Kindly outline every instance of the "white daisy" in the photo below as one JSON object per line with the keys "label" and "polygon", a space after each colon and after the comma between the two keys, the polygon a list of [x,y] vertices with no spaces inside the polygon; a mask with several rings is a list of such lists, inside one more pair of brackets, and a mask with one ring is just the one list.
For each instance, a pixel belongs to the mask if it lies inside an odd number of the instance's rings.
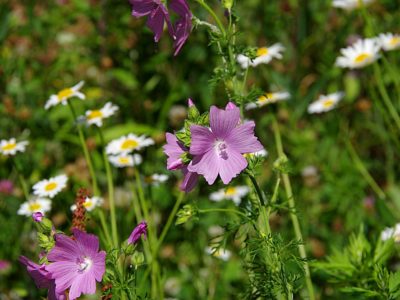
{"label": "white daisy", "polygon": [[392,238],[396,241],[394,242],[400,242],[400,222],[393,227],[384,229],[381,234],[381,240],[384,241],[388,240],[388,239]]}
{"label": "white daisy", "polygon": [[141,164],[142,160],[142,157],[138,154],[132,154],[134,155],[129,154],[121,153],[123,154],[115,155],[117,156],[112,155],[108,157],[109,160],[113,166],[120,168],[137,166],[137,165]]}
{"label": "white daisy", "polygon": [[55,177],[54,177],[40,181],[33,186],[34,194],[39,196],[42,197],[47,197],[52,198],[57,194],[64,188],[65,188],[67,184],[68,178],[66,175],[60,175]]}
{"label": "white daisy", "polygon": [[[89,197],[86,198],[84,203],[83,204],[83,205],[87,211],[91,211],[98,207],[102,205],[104,201],[103,198],[94,196],[94,197],[89,198]],[[71,211],[75,211],[76,207],[76,203],[71,206]]]}
{"label": "white daisy", "polygon": [[99,110],[90,110],[86,111],[85,116],[86,114],[86,120],[88,125],[92,125],[93,124],[99,127],[103,126],[103,119],[107,118],[113,115],[119,108],[118,106],[114,105],[110,102],[107,102],[104,107]]}
{"label": "white daisy", "polygon": [[341,8],[347,10],[351,10],[362,7],[360,6],[362,5],[367,5],[373,2],[375,0],[333,0],[332,5],[335,7]]}
{"label": "white daisy", "polygon": [[46,110],[53,106],[55,106],[61,103],[66,106],[68,98],[77,97],[83,100],[85,99],[85,95],[79,91],[82,86],[84,85],[84,81],[80,81],[79,83],[74,86],[73,87],[64,89],[60,91],[56,94],[55,95],[51,95],[47,102],[46,101],[45,108]]}
{"label": "white daisy", "polygon": [[384,34],[380,34],[378,38],[378,40],[381,46],[385,51],[389,51],[399,49],[400,47],[400,34],[386,33]]}
{"label": "white daisy", "polygon": [[346,48],[341,49],[340,51],[342,55],[336,59],[336,65],[343,68],[348,68],[352,69],[364,67],[376,61],[379,57],[380,46],[376,39],[360,39],[352,45]]}
{"label": "white daisy", "polygon": [[315,101],[311,103],[308,107],[308,113],[312,114],[315,113],[320,113],[329,111],[335,108],[340,100],[343,98],[344,94],[343,92],[337,92],[332,94],[326,95],[322,95]]}
{"label": "white daisy", "polygon": [[229,187],[225,189],[221,189],[216,192],[211,193],[209,198],[213,201],[219,202],[219,201],[227,199],[228,200],[232,200],[236,205],[240,205],[241,199],[249,193],[249,188],[246,186],[236,186],[234,187]]}
{"label": "white daisy", "polygon": [[214,249],[211,247],[207,247],[205,252],[217,258],[221,259],[225,261],[228,261],[232,254],[231,253],[229,250],[220,248],[221,249]]}
{"label": "white daisy", "polygon": [[1,140],[0,143],[0,153],[2,153],[4,155],[16,155],[17,152],[24,152],[26,148],[26,147],[29,143],[30,142],[26,141],[17,142],[15,138],[12,138],[8,140]]}
{"label": "white daisy", "polygon": [[264,47],[258,48],[256,55],[257,56],[256,58],[252,60],[248,57],[240,53],[237,57],[237,61],[241,66],[244,70],[250,66],[255,67],[259,65],[260,64],[267,64],[274,58],[280,59],[282,58],[282,54],[281,54],[285,49],[280,43],[276,43],[269,47]]}
{"label": "white daisy", "polygon": [[160,183],[163,183],[167,181],[169,177],[168,175],[162,174],[154,174],[148,177],[144,180],[148,183],[155,186],[159,186]]}
{"label": "white daisy", "polygon": [[265,94],[259,97],[258,98],[256,102],[254,102],[246,104],[246,110],[250,110],[255,108],[264,106],[268,104],[275,103],[279,101],[281,101],[286,100],[290,98],[290,93],[285,91],[284,92],[268,93]]}
{"label": "white daisy", "polygon": [[264,158],[268,156],[268,151],[264,149],[261,150],[256,152],[244,154],[245,157],[254,157],[252,156],[264,157]]}
{"label": "white daisy", "polygon": [[123,136],[117,139],[113,140],[107,145],[106,149],[106,153],[110,155],[116,155],[124,153],[129,153],[135,150],[139,150],[143,148],[154,144],[154,140],[150,138],[148,138],[144,135],[138,136],[134,134],[131,133],[126,136]]}
{"label": "white daisy", "polygon": [[18,215],[24,215],[30,217],[31,217],[33,213],[37,212],[41,212],[43,214],[51,210],[51,202],[49,199],[43,198],[34,198],[22,204],[17,212]]}

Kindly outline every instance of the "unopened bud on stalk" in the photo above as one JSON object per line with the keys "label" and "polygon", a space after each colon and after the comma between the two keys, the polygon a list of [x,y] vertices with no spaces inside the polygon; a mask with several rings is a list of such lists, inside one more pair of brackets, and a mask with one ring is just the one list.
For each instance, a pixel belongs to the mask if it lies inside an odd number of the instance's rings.
{"label": "unopened bud on stalk", "polygon": [[43,215],[35,215],[36,213],[32,216],[35,222],[35,225],[37,229],[40,233],[46,234],[50,234],[52,230],[53,226],[52,222],[47,218],[43,217]]}
{"label": "unopened bud on stalk", "polygon": [[224,8],[225,8],[230,11],[232,8],[233,4],[233,0],[224,0],[222,1]]}
{"label": "unopened bud on stalk", "polygon": [[289,163],[289,161],[286,155],[283,154],[283,155],[278,158],[274,163],[273,166],[274,170],[283,173],[289,173],[290,168]]}
{"label": "unopened bud on stalk", "polygon": [[189,120],[194,121],[200,116],[200,114],[193,101],[190,97],[188,100],[188,116]]}
{"label": "unopened bud on stalk", "polygon": [[135,267],[136,268],[143,264],[145,260],[144,256],[142,252],[137,251],[132,255],[131,260],[131,262]]}

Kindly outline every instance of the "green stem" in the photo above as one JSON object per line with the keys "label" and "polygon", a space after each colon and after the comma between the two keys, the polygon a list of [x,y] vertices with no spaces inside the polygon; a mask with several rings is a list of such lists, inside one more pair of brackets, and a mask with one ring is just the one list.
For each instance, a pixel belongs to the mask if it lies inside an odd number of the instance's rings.
{"label": "green stem", "polygon": [[18,164],[16,160],[12,159],[12,163],[14,167],[17,172],[19,182],[25,198],[27,202],[28,200],[29,202],[29,194],[26,182],[23,176]]}
{"label": "green stem", "polygon": [[382,99],[388,110],[390,115],[391,115],[395,122],[395,123],[399,130],[400,130],[400,118],[398,113],[396,109],[393,105],[391,101],[386,88],[383,82],[381,69],[378,63],[374,63],[374,71],[378,86],[378,89],[381,95]]}
{"label": "green stem", "polygon": [[396,71],[385,56],[383,55],[382,54],[382,59],[386,68],[388,69],[393,82],[396,88],[396,91],[398,95],[398,99],[400,103],[400,78],[397,73]]}
{"label": "green stem", "polygon": [[95,210],[97,211],[98,217],[100,220],[101,225],[106,239],[107,245],[108,243],[108,248],[112,248],[112,244],[113,245],[109,230],[107,224],[105,220],[105,218],[103,210],[99,209]]}
{"label": "green stem", "polygon": [[[80,141],[84,154],[85,159],[88,166],[92,181],[92,185],[93,193],[98,196],[98,192],[97,179],[94,170],[93,166],[89,153],[85,140],[85,138],[82,130],[79,124],[76,125],[77,128]],[[69,107],[72,114],[74,124],[76,122],[77,118],[77,116],[71,102],[67,101]]]}
{"label": "green stem", "polygon": [[[295,202],[294,196],[292,190],[290,179],[287,173],[283,173],[281,174],[283,181],[285,190],[289,205],[290,214],[296,238],[300,242],[298,246],[300,256],[304,261],[304,267],[306,284],[308,292],[309,298],[311,300],[315,300],[314,292],[309,266],[307,260],[307,256],[305,248],[299,221],[297,215],[296,207]],[[285,155],[283,150],[283,146],[278,123],[274,115],[273,118],[273,128],[274,134],[278,155],[278,157],[284,157]]]}
{"label": "green stem", "polygon": [[110,206],[111,224],[111,229],[112,235],[113,245],[116,249],[118,246],[118,237],[117,226],[115,206],[114,193],[114,187],[111,168],[109,163],[108,158],[105,147],[105,142],[104,137],[102,131],[100,127],[97,127],[101,143],[103,155],[103,158],[106,171],[108,190],[109,202]]}
{"label": "green stem", "polygon": [[260,202],[262,206],[265,206],[267,202],[265,198],[265,196],[263,192],[260,188],[254,176],[250,174],[248,174],[248,176],[250,179],[255,189],[258,196]]}
{"label": "green stem", "polygon": [[206,4],[204,0],[197,0],[197,1],[204,9],[208,11],[211,16],[213,17],[216,22],[218,27],[223,35],[226,36],[226,32],[224,27],[221,21],[212,9],[207,3]]}
{"label": "green stem", "polygon": [[253,185],[259,200],[259,210],[261,215],[261,219],[259,219],[260,227],[264,229],[263,235],[264,233],[267,237],[271,234],[271,230],[270,228],[269,221],[265,207],[266,201],[265,196],[263,192],[260,188],[254,176],[250,174],[248,174],[248,176]]}

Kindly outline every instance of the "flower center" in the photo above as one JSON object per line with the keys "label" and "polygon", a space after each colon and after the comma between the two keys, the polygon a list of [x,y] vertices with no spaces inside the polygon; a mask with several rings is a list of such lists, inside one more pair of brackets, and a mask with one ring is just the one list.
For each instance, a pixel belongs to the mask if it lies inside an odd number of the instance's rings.
{"label": "flower center", "polygon": [[228,159],[227,148],[227,146],[223,140],[217,140],[216,145],[215,143],[215,148],[220,158],[224,159],[224,160]]}
{"label": "flower center", "polygon": [[91,208],[93,206],[93,202],[89,200],[90,201],[86,200],[83,204],[84,207],[87,208]]}
{"label": "flower center", "polygon": [[122,150],[131,150],[136,148],[139,144],[136,140],[130,139],[125,140],[122,144],[121,147]]}
{"label": "flower center", "polygon": [[267,47],[261,47],[263,48],[258,48],[257,53],[256,52],[257,57],[263,56],[268,54],[268,52],[269,52]]}
{"label": "flower center", "polygon": [[2,145],[2,150],[5,151],[10,151],[15,149],[17,145],[15,144],[17,143],[9,143],[7,144],[3,146]]}
{"label": "flower center", "polygon": [[53,182],[48,183],[45,187],[45,191],[49,192],[50,191],[54,190],[57,186],[57,183]]}
{"label": "flower center", "polygon": [[80,272],[84,272],[90,270],[91,266],[93,265],[93,261],[89,258],[88,257],[84,257],[84,258],[80,260],[77,262],[78,266],[78,271]]}
{"label": "flower center", "polygon": [[68,89],[64,89],[57,93],[59,94],[57,94],[59,101],[65,100],[64,99],[72,96],[74,92],[71,88],[66,88]]}
{"label": "flower center", "polygon": [[97,118],[101,118],[103,117],[103,113],[99,110],[93,110],[95,111],[91,111],[88,116],[87,118],[88,120],[92,120]]}
{"label": "flower center", "polygon": [[356,64],[357,63],[361,63],[365,61],[371,57],[371,55],[366,53],[361,53],[363,54],[359,54],[355,59]]}
{"label": "flower center", "polygon": [[225,194],[227,196],[234,196],[236,193],[236,188],[232,187],[230,187],[226,189]]}
{"label": "flower center", "polygon": [[394,37],[390,40],[389,44],[392,46],[398,46],[396,45],[400,44],[400,37]]}
{"label": "flower center", "polygon": [[41,204],[35,202],[30,204],[29,203],[29,207],[30,211],[35,212],[41,209],[42,205],[41,207]]}
{"label": "flower center", "polygon": [[328,99],[323,102],[323,107],[325,108],[329,108],[334,105],[335,102],[331,99]]}
{"label": "flower center", "polygon": [[119,157],[118,161],[120,162],[118,163],[125,164],[129,164],[129,158],[127,157]]}

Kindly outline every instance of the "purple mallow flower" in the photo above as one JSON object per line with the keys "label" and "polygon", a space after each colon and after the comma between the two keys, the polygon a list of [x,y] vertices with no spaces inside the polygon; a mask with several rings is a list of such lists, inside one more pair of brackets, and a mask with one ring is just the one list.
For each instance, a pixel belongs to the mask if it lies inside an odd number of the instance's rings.
{"label": "purple mallow flower", "polygon": [[167,162],[167,170],[181,170],[184,176],[180,189],[186,192],[190,192],[196,185],[198,180],[198,174],[189,171],[187,167],[182,160],[182,156],[190,150],[182,144],[176,137],[176,136],[170,133],[166,133],[167,144],[163,146],[164,152],[168,157]]}
{"label": "purple mallow flower", "polygon": [[69,299],[73,300],[77,298],[82,294],[95,294],[96,290],[96,281],[101,282],[105,269],[105,261],[106,251],[99,251],[99,239],[94,235],[88,234],[77,229],[73,229],[73,234],[74,238],[61,234],[56,234],[55,237],[56,242],[55,246],[49,253],[47,257],[50,263],[45,269],[51,274],[51,278],[55,280],[56,288],[56,292],[60,294],[69,289]]}
{"label": "purple mallow flower", "polygon": [[232,103],[228,103],[225,110],[212,106],[210,110],[210,128],[197,125],[190,126],[191,138],[190,154],[194,156],[193,160],[188,167],[188,171],[203,175],[210,185],[214,183],[219,174],[224,184],[227,184],[247,167],[247,161],[242,154],[257,152],[263,149],[263,147],[254,134],[255,123],[251,121],[240,124],[240,110]]}
{"label": "purple mallow flower", "polygon": [[44,216],[43,215],[41,212],[36,212],[32,214],[32,217],[35,222],[40,222],[42,221]]}
{"label": "purple mallow flower", "polygon": [[34,281],[37,288],[41,288],[48,289],[48,297],[46,297],[50,300],[64,300],[66,299],[64,290],[59,293],[56,292],[55,280],[51,278],[51,274],[46,270],[46,264],[39,265],[31,261],[27,258],[23,256],[20,256],[19,260],[22,264],[26,266],[28,272]]}
{"label": "purple mallow flower", "polygon": [[141,222],[141,223],[136,226],[130,235],[128,239],[128,244],[136,244],[137,242],[143,234],[143,238],[146,239],[147,235],[147,223],[144,221]]}
{"label": "purple mallow flower", "polygon": [[186,0],[170,0],[170,8],[181,17],[175,22],[174,27],[175,38],[174,45],[175,50],[174,54],[175,56],[179,53],[189,36],[192,28],[192,14]]}

